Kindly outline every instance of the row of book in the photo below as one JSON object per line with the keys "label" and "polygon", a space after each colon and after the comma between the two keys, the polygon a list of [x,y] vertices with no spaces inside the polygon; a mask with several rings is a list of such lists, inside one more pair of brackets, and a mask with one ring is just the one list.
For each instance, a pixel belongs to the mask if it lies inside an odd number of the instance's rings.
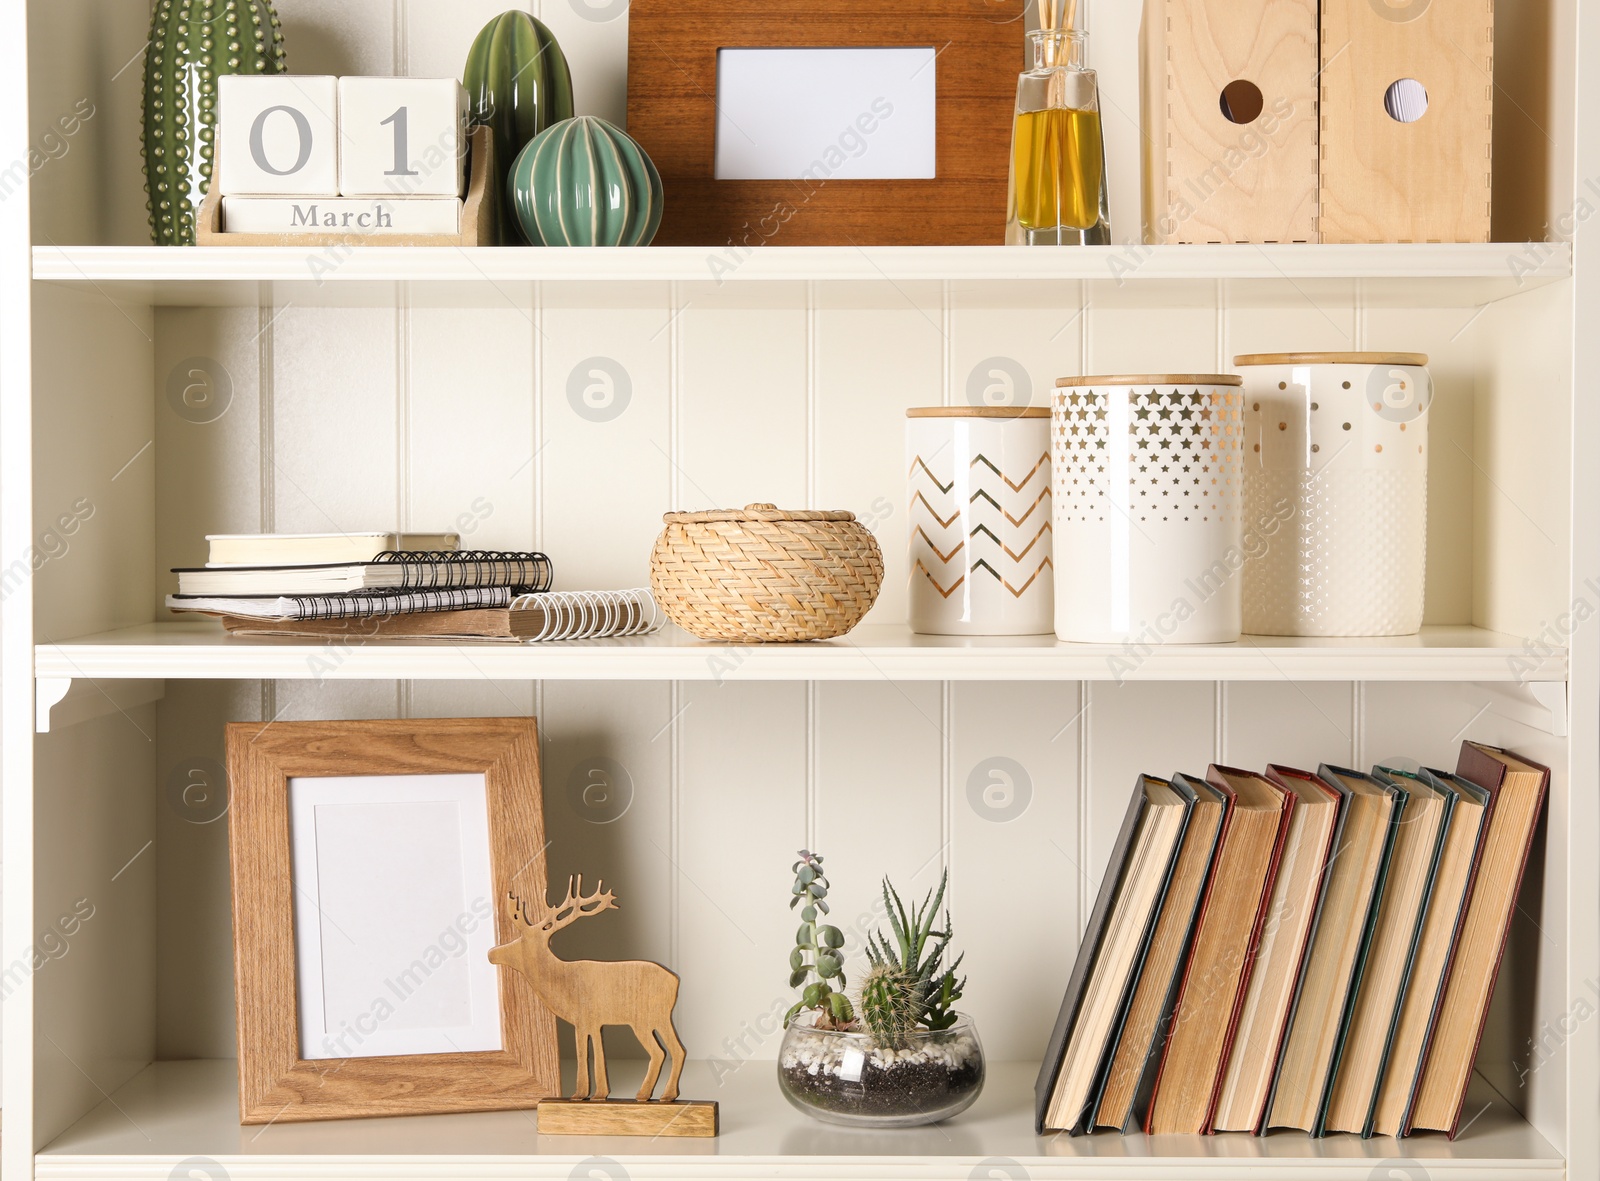
{"label": "row of book", "polygon": [[209,559],[205,567],[176,569],[179,591],[166,599],[170,610],[218,617],[229,634],[313,638],[532,641],[639,635],[658,630],[663,619],[649,590],[559,592],[551,590],[554,570],[544,553],[460,549],[460,535],[381,533],[220,535],[208,537]]}
{"label": "row of book", "polygon": [[1315,774],[1273,765],[1263,774],[1212,765],[1204,779],[1140,777],[1093,910],[1036,1087],[1038,1129],[1082,1133],[1139,1128],[1154,1134],[1298,1130],[1392,1136],[1433,1129],[1454,1137],[1548,784],[1549,770],[1504,750],[1466,741],[1455,773],[1375,767],[1371,774],[1324,765]]}

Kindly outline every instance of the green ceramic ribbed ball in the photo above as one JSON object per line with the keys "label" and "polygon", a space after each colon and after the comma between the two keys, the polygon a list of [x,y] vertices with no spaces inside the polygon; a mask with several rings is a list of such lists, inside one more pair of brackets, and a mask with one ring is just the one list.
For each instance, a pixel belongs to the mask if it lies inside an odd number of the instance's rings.
{"label": "green ceramic ribbed ball", "polygon": [[[490,21],[480,32],[470,49],[463,77],[469,97],[472,123],[492,128],[498,172],[496,193],[503,193],[512,165],[520,152],[539,132],[574,115],[572,81],[567,61],[550,28],[522,11],[508,11]],[[503,208],[497,210],[500,242],[509,243],[516,239]]]}
{"label": "green ceramic ribbed ball", "polygon": [[152,15],[144,72],[142,152],[146,178],[147,203],[153,239],[156,245],[194,245],[197,213],[211,180],[217,117],[217,76],[228,74],[281,74],[287,72],[281,23],[270,0],[157,0]]}
{"label": "green ceramic ribbed ball", "polygon": [[508,202],[523,233],[532,245],[567,246],[648,246],[660,226],[664,193],[657,168],[634,139],[601,117],[580,116],[548,128],[525,147],[515,161],[508,183]]}

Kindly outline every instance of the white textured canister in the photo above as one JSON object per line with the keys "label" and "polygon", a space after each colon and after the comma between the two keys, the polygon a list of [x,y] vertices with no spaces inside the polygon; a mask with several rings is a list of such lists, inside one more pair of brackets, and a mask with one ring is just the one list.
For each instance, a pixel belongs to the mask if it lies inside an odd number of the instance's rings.
{"label": "white textured canister", "polygon": [[1167,643],[1235,642],[1241,632],[1241,534],[1243,429],[1240,378],[1230,375],[1064,377],[1057,383],[1051,424],[1056,552],[1056,633],[1061,640],[1152,646]]}
{"label": "white textured canister", "polygon": [[911,628],[916,633],[946,635],[1045,635],[1053,630],[1053,562],[1048,410],[1043,408],[943,407],[907,410],[907,439]]}
{"label": "white textured canister", "polygon": [[1425,355],[1394,353],[1301,353],[1236,356],[1244,377],[1246,436],[1245,469],[1247,563],[1244,580],[1244,626],[1252,634],[1308,636],[1381,636],[1415,634],[1422,624],[1426,560],[1428,410],[1433,394]]}

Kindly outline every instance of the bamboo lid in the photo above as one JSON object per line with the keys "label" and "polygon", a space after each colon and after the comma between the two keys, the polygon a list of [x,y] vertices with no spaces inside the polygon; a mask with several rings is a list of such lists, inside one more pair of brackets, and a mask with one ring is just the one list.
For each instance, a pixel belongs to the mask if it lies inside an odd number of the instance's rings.
{"label": "bamboo lid", "polygon": [[1422,367],[1428,364],[1428,355],[1416,353],[1382,352],[1296,352],[1240,355],[1234,358],[1234,365],[1242,366],[1346,364],[1396,365]]}
{"label": "bamboo lid", "polygon": [[669,524],[758,521],[763,522],[849,522],[857,519],[851,511],[790,511],[777,509],[775,505],[767,503],[752,503],[739,510],[713,510],[688,513],[678,512],[664,514],[663,521]]}
{"label": "bamboo lid", "polygon": [[1102,375],[1059,378],[1056,383],[1057,388],[1105,385],[1121,386],[1126,385],[1176,386],[1201,385],[1240,386],[1244,380],[1236,375],[1202,374],[1148,374],[1144,375]]}
{"label": "bamboo lid", "polygon": [[1050,409],[1042,407],[989,407],[952,406],[944,407],[911,408],[906,411],[906,418],[961,418],[965,417],[987,419],[1042,419],[1050,417]]}

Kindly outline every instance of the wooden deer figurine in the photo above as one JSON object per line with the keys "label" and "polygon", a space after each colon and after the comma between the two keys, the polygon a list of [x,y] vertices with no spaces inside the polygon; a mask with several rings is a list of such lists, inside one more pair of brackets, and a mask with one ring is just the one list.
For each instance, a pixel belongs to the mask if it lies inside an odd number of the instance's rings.
{"label": "wooden deer figurine", "polygon": [[[525,926],[515,941],[490,949],[490,962],[519,971],[551,1012],[574,1027],[577,1046],[577,1077],[573,1100],[606,1100],[610,1092],[601,1030],[604,1025],[628,1025],[650,1057],[649,1066],[636,1100],[649,1103],[668,1051],[672,1058],[672,1068],[662,1095],[662,1103],[676,1099],[686,1053],[671,1021],[679,986],[679,977],[661,965],[646,961],[564,961],[551,952],[551,935],[579,920],[617,907],[616,897],[597,882],[594,894],[582,895],[581,876],[570,878],[566,898],[559,906],[550,909],[540,897],[533,908],[511,894],[511,917]],[[594,1084],[591,1088],[588,1061],[590,1046],[594,1057]],[[545,1130],[541,1104],[541,1131]]]}

